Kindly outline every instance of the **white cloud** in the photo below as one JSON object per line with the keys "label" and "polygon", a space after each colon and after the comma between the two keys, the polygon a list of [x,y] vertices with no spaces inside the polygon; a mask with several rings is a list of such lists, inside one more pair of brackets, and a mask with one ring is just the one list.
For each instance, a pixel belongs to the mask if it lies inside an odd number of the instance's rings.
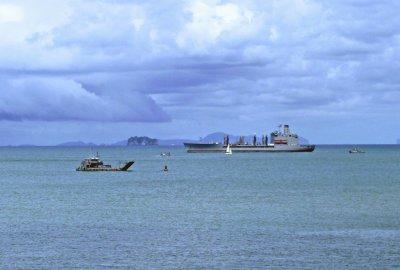
{"label": "white cloud", "polygon": [[15,5],[11,4],[0,4],[0,24],[3,23],[10,23],[21,22],[24,18],[24,14],[21,8]]}
{"label": "white cloud", "polygon": [[190,21],[185,24],[182,30],[178,35],[176,39],[177,44],[182,48],[187,47],[201,50],[207,48],[207,46],[215,44],[220,39],[224,36],[229,36],[235,39],[239,39],[249,35],[254,34],[258,25],[253,22],[255,14],[252,11],[233,3],[219,4],[210,4],[198,1],[190,4],[186,7],[185,11],[189,13],[191,17]]}

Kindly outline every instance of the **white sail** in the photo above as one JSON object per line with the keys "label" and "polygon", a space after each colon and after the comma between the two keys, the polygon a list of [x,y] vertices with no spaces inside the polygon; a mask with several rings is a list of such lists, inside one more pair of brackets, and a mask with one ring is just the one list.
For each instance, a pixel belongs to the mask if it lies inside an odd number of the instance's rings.
{"label": "white sail", "polygon": [[226,154],[228,155],[232,155],[232,151],[229,144],[228,145],[226,149]]}

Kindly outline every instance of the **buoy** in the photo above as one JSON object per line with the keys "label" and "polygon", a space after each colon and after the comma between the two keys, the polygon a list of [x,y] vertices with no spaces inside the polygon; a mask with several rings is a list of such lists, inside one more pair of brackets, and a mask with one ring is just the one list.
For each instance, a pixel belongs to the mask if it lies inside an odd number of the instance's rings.
{"label": "buoy", "polygon": [[166,171],[164,172],[168,171],[168,169],[167,165],[165,165],[163,171]]}

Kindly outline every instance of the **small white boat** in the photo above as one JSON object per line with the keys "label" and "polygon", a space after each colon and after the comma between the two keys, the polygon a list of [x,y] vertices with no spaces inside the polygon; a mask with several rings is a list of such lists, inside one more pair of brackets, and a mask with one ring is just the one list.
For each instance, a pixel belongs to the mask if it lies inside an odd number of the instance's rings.
{"label": "small white boat", "polygon": [[365,153],[365,152],[361,150],[356,147],[352,148],[354,149],[349,150],[349,153],[352,154],[361,153]]}
{"label": "small white boat", "polygon": [[228,155],[232,155],[232,150],[229,144],[227,145],[229,146],[227,146],[225,154]]}

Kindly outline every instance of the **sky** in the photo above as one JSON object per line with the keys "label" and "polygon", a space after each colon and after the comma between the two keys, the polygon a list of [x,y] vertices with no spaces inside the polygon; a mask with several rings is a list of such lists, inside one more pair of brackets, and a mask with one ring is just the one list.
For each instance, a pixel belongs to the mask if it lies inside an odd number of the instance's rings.
{"label": "sky", "polygon": [[288,123],[296,133],[314,143],[395,143],[400,136],[400,20],[398,16],[400,0],[250,0],[230,1],[196,0],[192,1],[64,0],[0,0],[0,145],[23,144],[49,145],[76,140],[99,143],[111,143],[136,135],[145,135],[158,138],[183,138],[196,139],[212,132],[222,131],[233,134],[268,134],[281,123]]}

